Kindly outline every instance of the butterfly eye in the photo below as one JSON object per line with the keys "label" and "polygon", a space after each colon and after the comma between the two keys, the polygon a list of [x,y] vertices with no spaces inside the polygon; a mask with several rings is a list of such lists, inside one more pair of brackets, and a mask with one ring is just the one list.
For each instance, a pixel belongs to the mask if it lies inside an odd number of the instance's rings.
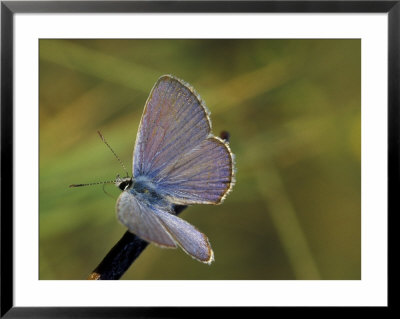
{"label": "butterfly eye", "polygon": [[118,186],[119,189],[123,191],[125,190],[131,186],[132,182],[131,180],[125,180],[127,181],[122,181]]}

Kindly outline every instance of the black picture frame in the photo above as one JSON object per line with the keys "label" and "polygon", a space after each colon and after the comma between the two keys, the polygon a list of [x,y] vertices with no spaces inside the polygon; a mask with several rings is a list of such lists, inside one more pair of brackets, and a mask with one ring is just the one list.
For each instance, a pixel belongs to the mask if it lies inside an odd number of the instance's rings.
{"label": "black picture frame", "polygon": [[[13,190],[18,186],[13,183],[13,85],[13,32],[14,14],[19,13],[107,13],[130,12],[143,13],[147,12],[174,13],[200,13],[238,12],[255,13],[259,12],[280,13],[388,13],[388,19],[388,212],[388,227],[394,227],[392,216],[399,212],[399,155],[400,81],[400,0],[394,1],[1,1],[1,282],[1,317],[12,318],[71,318],[100,318],[111,317],[116,318],[149,317],[186,317],[209,316],[211,310],[207,308],[160,307],[156,308],[132,307],[58,307],[54,308],[40,307],[14,307],[13,295]],[[213,314],[226,316],[228,311],[232,311],[236,315],[244,315],[253,309],[265,312],[272,308],[243,308],[237,309],[213,308]],[[380,309],[384,311],[391,308],[393,295],[389,291],[388,306]],[[284,311],[296,311],[297,316],[305,308],[290,307]],[[389,252],[392,247],[389,240]],[[389,235],[394,234],[389,228]],[[389,264],[392,262],[389,253]],[[387,284],[390,288],[390,279]]]}

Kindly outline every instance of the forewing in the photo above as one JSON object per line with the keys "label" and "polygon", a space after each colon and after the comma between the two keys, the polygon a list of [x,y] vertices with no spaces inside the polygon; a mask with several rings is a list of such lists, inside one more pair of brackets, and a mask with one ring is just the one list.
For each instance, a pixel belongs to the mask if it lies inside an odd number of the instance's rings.
{"label": "forewing", "polygon": [[207,138],[211,130],[211,126],[208,115],[208,111],[195,91],[186,83],[171,76],[166,75],[160,78],[155,85],[150,94],[145,106],[135,144],[133,167],[133,175],[136,177],[144,175],[156,181],[160,177],[160,173],[168,165],[177,161],[178,158],[198,145]]}
{"label": "forewing", "polygon": [[117,201],[116,208],[119,221],[127,227],[128,227],[129,231],[135,234],[139,237],[147,241],[166,247],[176,247],[175,242],[166,230],[155,213],[154,208],[145,203],[139,202],[128,190],[123,192],[122,192]]}
{"label": "forewing", "polygon": [[162,178],[158,181],[157,186],[161,194],[168,197],[172,203],[186,205],[200,203],[217,204],[223,201],[226,195],[232,187],[234,182],[233,169],[233,156],[227,144],[219,138],[213,137],[209,137],[190,151],[181,155],[176,162],[165,165],[161,173]]}
{"label": "forewing", "polygon": [[202,262],[210,264],[213,260],[213,252],[207,237],[193,226],[187,222],[180,218],[170,213],[159,210],[155,212],[166,229],[171,235],[179,246],[187,253],[194,258]]}

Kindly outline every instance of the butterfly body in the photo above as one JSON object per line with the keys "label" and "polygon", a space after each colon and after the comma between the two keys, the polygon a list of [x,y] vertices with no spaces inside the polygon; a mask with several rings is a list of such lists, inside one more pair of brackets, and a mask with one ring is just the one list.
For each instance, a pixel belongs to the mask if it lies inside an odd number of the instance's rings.
{"label": "butterfly body", "polygon": [[159,190],[157,189],[157,185],[153,183],[150,179],[145,176],[140,176],[135,179],[131,178],[127,179],[128,185],[123,190],[134,196],[141,202],[149,206],[152,205],[168,211],[172,211],[173,207],[172,203],[171,203],[165,198],[161,195]]}
{"label": "butterfly body", "polygon": [[162,247],[175,248],[179,246],[194,259],[210,264],[215,258],[207,237],[192,225],[175,215],[173,209],[175,205],[210,204],[220,204],[232,188],[234,181],[234,168],[233,155],[227,142],[211,134],[211,123],[208,110],[200,97],[189,84],[170,75],[160,77],[151,92],[144,109],[135,143],[133,159],[132,177],[117,178],[115,185],[123,191],[117,201],[116,208],[118,219],[133,233],[145,240]]}

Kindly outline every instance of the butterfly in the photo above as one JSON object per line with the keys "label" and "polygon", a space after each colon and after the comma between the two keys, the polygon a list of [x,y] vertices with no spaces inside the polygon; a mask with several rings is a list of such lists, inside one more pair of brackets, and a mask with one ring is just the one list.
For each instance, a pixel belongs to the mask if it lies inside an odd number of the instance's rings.
{"label": "butterfly", "polygon": [[211,134],[211,125],[210,114],[201,98],[189,84],[171,75],[164,75],[158,79],[147,99],[141,119],[134,147],[132,177],[117,177],[115,184],[122,192],[116,201],[116,211],[119,221],[140,238],[161,247],[175,248],[180,247],[193,258],[201,262],[209,264],[214,260],[214,254],[207,236],[189,223],[174,214],[174,205],[210,204],[221,204],[234,185],[234,157],[227,142]]}

